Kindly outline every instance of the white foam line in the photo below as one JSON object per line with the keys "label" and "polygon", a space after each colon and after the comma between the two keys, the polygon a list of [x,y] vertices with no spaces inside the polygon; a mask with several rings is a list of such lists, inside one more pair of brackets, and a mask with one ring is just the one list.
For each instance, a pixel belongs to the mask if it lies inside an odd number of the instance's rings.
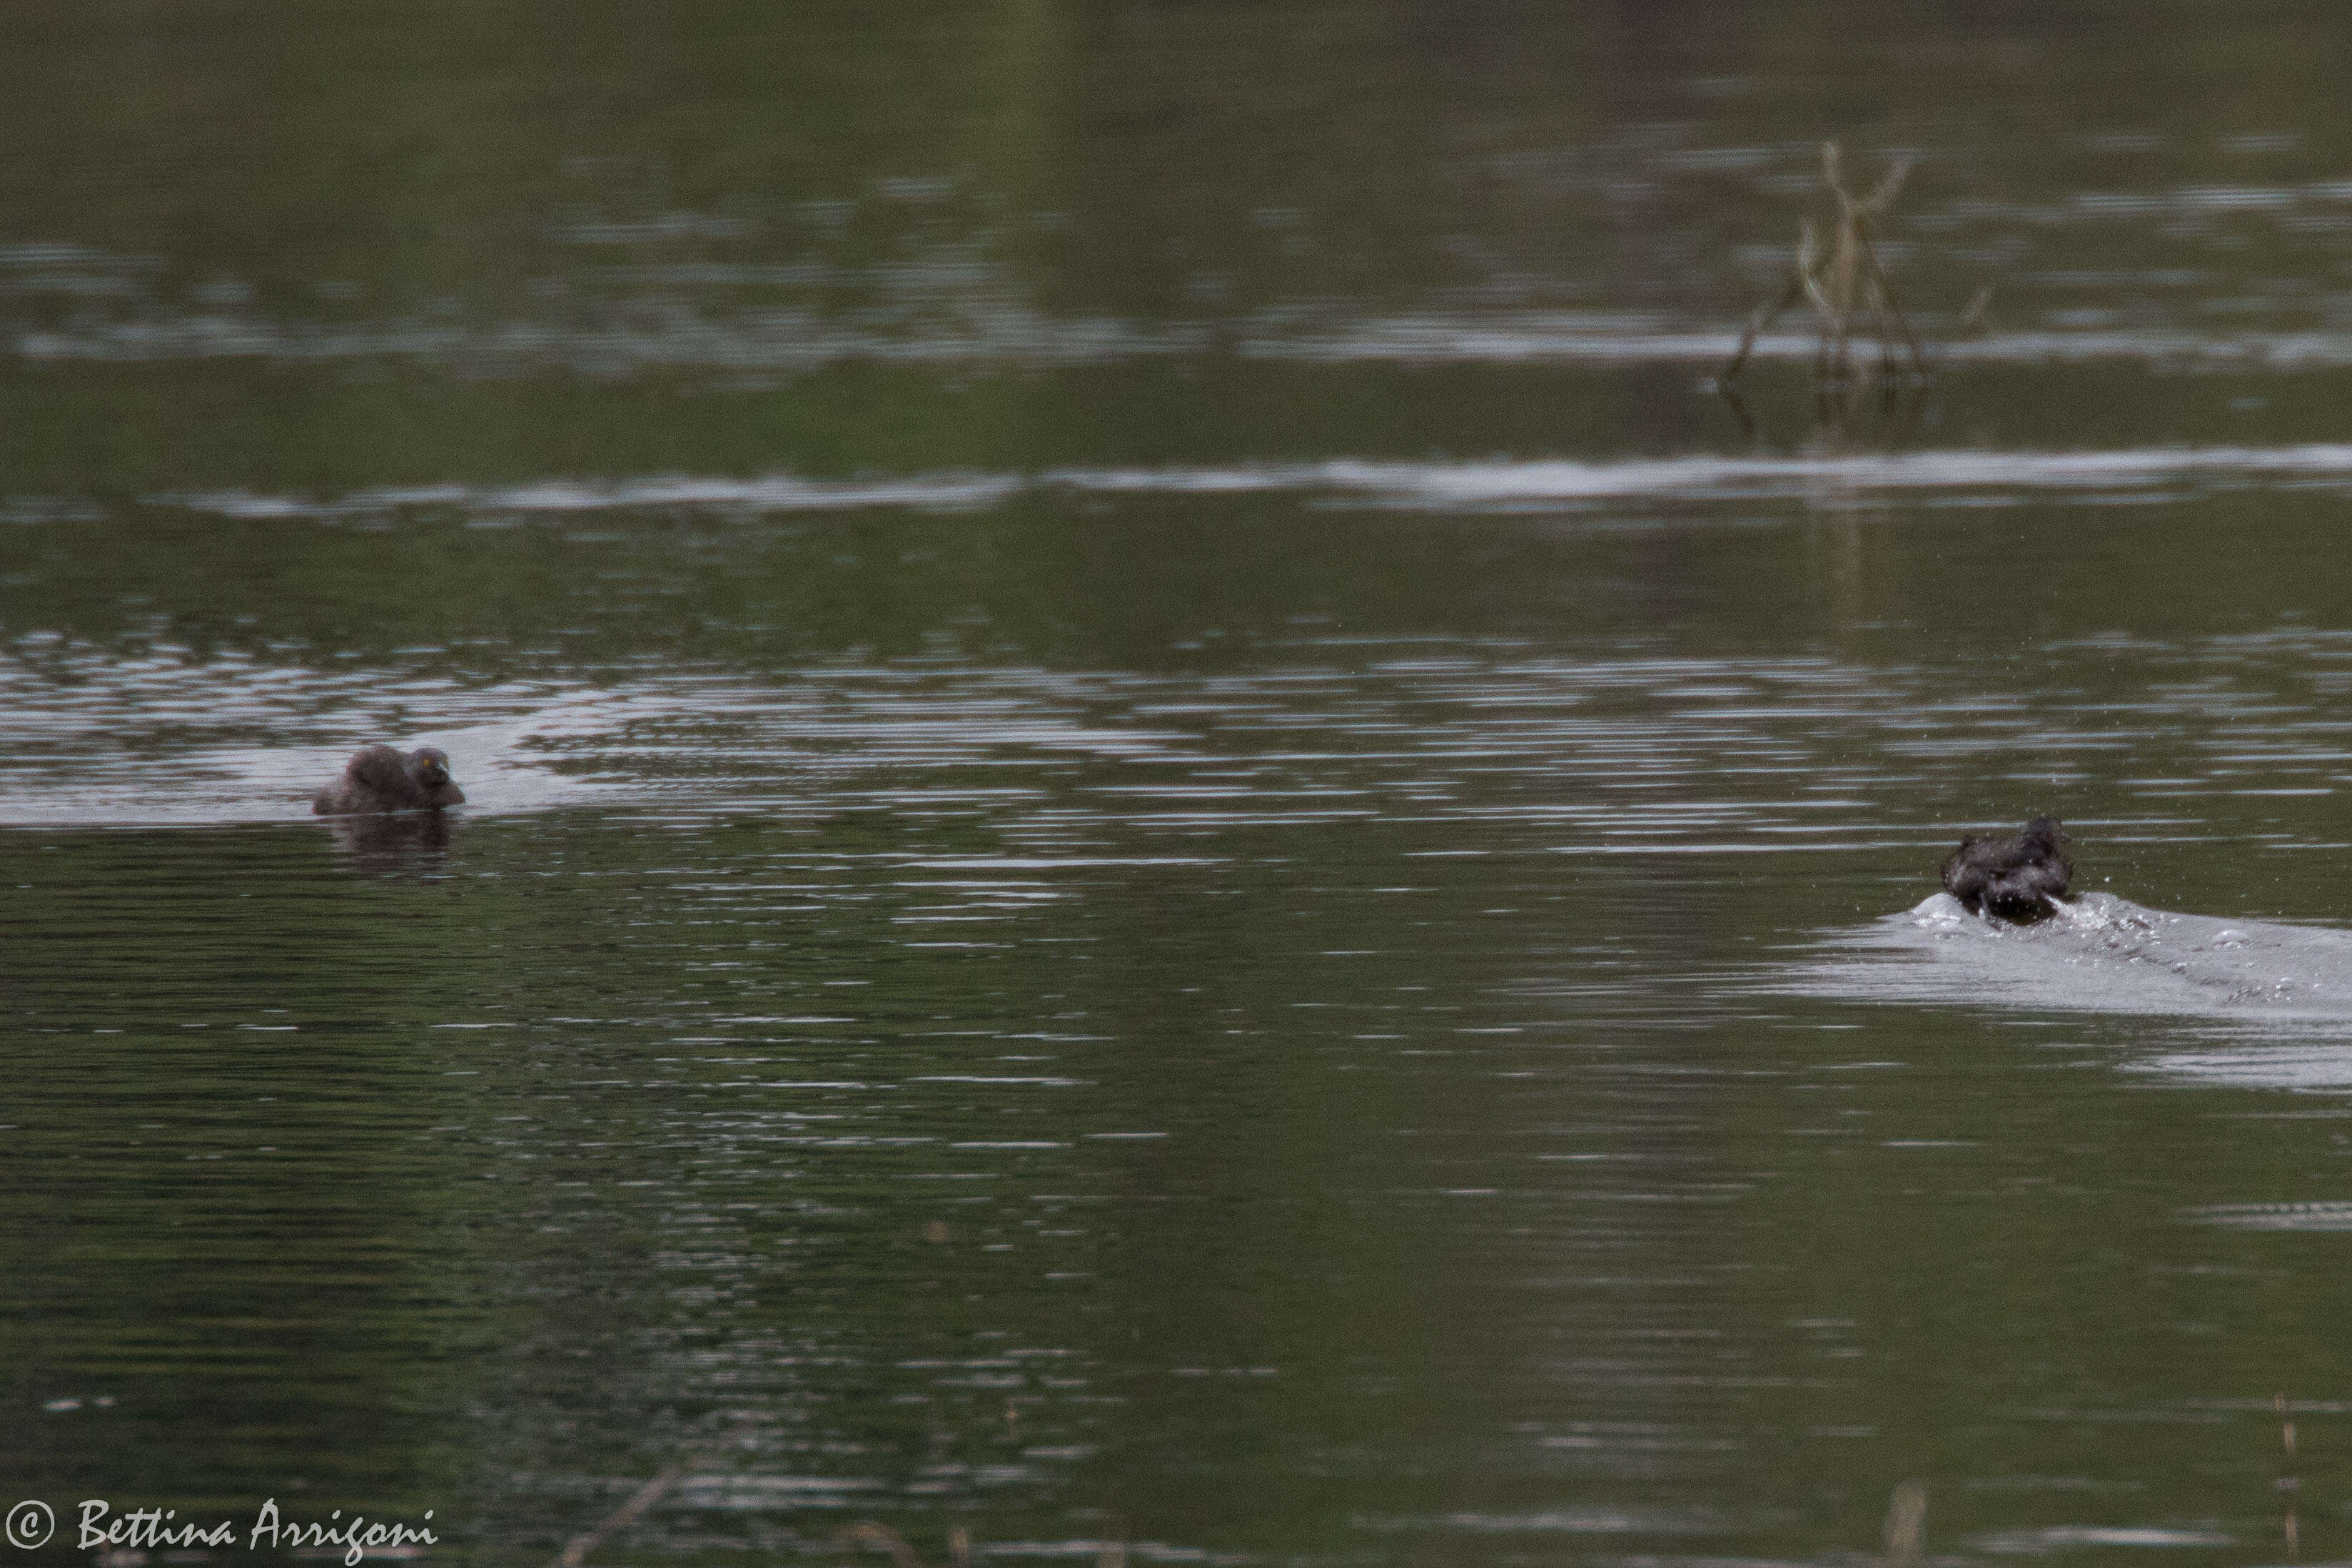
{"label": "white foam line", "polygon": [[438,486],[361,491],[332,500],[222,491],[148,497],[147,502],[244,519],[332,518],[376,514],[415,507],[449,507],[470,511],[558,514],[662,507],[743,507],[765,512],[866,507],[967,509],[995,504],[1023,487],[1023,480],[1001,476],[929,476],[893,480],[831,482],[776,474],[748,480],[673,476],[613,482],[545,481],[509,486]]}
{"label": "white foam line", "polygon": [[[1480,319],[1432,316],[1371,320],[1327,333],[1248,341],[1243,350],[1249,357],[1313,362],[1546,363],[1620,367],[1643,365],[1720,366],[1739,341],[1734,331],[1650,328],[1629,317],[1621,322],[1533,315]],[[2181,329],[2011,331],[1935,345],[1938,362],[1985,365],[2048,365],[2114,361],[2315,369],[2352,365],[2352,334],[2328,331],[2273,331],[2220,337]],[[1753,360],[1807,361],[1818,354],[1818,338],[1802,332],[1778,332],[1759,337],[1748,352]]]}
{"label": "white foam line", "polygon": [[2183,478],[2352,482],[2352,444],[2313,444],[2288,447],[2164,447],[2071,452],[1926,451],[1879,455],[1766,457],[1706,455],[1603,462],[1495,459],[1438,464],[1352,459],[1206,467],[1051,469],[1034,476],[950,474],[878,480],[825,481],[779,474],[748,479],[672,476],[616,482],[550,481],[510,486],[436,486],[365,491],[333,499],[261,496],[241,490],[154,496],[148,502],[241,518],[335,519],[431,505],[483,513],[560,516],[645,507],[677,507],[758,512],[859,509],[967,510],[998,504],[1024,491],[1061,489],[1090,493],[1187,495],[1294,492],[1381,507],[1454,510],[1672,497],[1717,500],[1804,495],[1841,488],[1860,491],[1965,491],[1994,495],[2148,489]]}

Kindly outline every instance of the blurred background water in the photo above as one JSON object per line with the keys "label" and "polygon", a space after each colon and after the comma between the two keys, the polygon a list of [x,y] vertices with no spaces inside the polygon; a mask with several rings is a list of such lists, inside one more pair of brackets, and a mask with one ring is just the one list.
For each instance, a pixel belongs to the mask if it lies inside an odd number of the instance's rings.
{"label": "blurred background water", "polygon": [[[2352,1554],[2352,1127],[2346,786],[2352,779],[2352,139],[2339,100],[2352,19],[2308,4],[1425,3],[295,4],[84,0],[0,15],[0,1498],[75,1506],[434,1521],[432,1562],[542,1563],[667,1465],[686,1473],[593,1563],[747,1563],[826,1552],[853,1521],[887,1522],[935,1563],[959,1524],[989,1559],[1658,1565],[1863,1563],[1900,1486],[1925,1486],[1927,1558],[2264,1563]],[[1914,164],[1877,236],[1937,371],[1916,423],[1822,429],[1801,316],[1765,335],[1737,413],[1701,386],[1788,270],[1831,136],[1861,178]],[[2083,917],[2022,936],[1914,913],[1953,839],[2040,810],[2074,828]],[[444,822],[318,823],[306,801],[357,744],[446,748],[470,803]]]}

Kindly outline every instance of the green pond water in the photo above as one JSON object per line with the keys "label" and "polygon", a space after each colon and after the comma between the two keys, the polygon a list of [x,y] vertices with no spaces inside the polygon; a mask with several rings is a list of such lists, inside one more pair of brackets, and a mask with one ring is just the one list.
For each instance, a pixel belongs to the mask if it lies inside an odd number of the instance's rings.
{"label": "green pond water", "polygon": [[[397,1521],[436,1538],[369,1561],[541,1565],[665,1472],[639,1517],[593,1542],[592,1565],[835,1560],[867,1521],[940,1564],[961,1527],[979,1561],[1661,1568],[2338,1561],[2352,1536],[2352,131],[2340,90],[2352,21],[2322,5],[1635,3],[285,5],[95,0],[0,16],[0,1501],[56,1515],[26,1564],[305,1561],[254,1521]],[[1857,184],[1912,164],[1874,236],[1936,372],[1925,396],[1821,414],[1806,307],[1766,331],[1730,404],[1705,387],[1826,210],[1819,144],[1837,137]],[[2084,899],[2032,932],[1993,930],[1928,899],[1951,842],[2045,810],[2069,822]],[[442,820],[318,821],[307,801],[362,743],[441,746],[470,799]],[[233,1534],[185,1549],[77,1536],[86,1499]]]}

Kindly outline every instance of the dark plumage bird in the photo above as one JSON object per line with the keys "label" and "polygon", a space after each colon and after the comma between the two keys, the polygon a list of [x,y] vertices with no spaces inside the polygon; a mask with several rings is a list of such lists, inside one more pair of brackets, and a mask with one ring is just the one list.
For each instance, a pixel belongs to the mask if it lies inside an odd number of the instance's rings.
{"label": "dark plumage bird", "polygon": [[1983,913],[2015,922],[2030,922],[2047,916],[2066,895],[2073,867],[2068,852],[2072,841],[2056,818],[2042,816],[2032,820],[2018,836],[2000,838],[1965,837],[1941,866],[1941,884],[1972,914]]}
{"label": "dark plumage bird", "polygon": [[435,747],[425,747],[404,754],[386,745],[373,745],[354,754],[340,780],[319,792],[313,802],[314,814],[335,815],[436,810],[463,803],[466,796],[450,779],[447,755]]}

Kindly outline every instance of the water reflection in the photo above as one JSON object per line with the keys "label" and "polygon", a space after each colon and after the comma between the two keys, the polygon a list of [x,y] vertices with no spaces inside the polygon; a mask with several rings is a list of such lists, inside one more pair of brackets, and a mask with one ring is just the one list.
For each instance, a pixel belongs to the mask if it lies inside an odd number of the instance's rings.
{"label": "water reflection", "polygon": [[[1065,368],[1197,353],[1223,343],[1252,358],[1321,362],[1507,361],[1723,364],[1739,343],[1723,306],[1772,295],[1789,271],[1789,200],[1822,192],[1819,143],[1807,138],[1741,142],[1736,127],[1691,120],[1591,130],[1566,168],[1560,148],[1513,148],[1473,171],[1423,170],[1436,276],[1421,277],[1405,259],[1350,289],[1299,256],[1361,244],[1412,185],[1354,190],[1365,174],[1318,152],[1300,161],[1337,206],[1153,214],[1176,260],[1155,267],[1151,289],[1105,289],[1129,308],[1069,308],[1065,273],[1090,240],[1060,193],[957,169],[952,143],[915,150],[940,166],[929,175],[871,178],[797,203],[768,192],[729,192],[728,208],[648,207],[637,190],[646,171],[615,164],[538,169],[502,225],[518,243],[478,262],[457,293],[422,298],[402,255],[245,256],[111,248],[67,221],[0,248],[0,289],[16,356],[48,366],[252,361],[290,367],[367,361],[421,363],[478,377],[568,371],[610,379],[687,370],[740,378],[800,373],[846,361]],[[1953,302],[1919,323],[1934,338],[1969,319],[1963,302],[1992,274],[2008,323],[1946,352],[1969,362],[2347,363],[2341,298],[2326,285],[2329,239],[2352,223],[2352,185],[2324,152],[2294,158],[2313,177],[2278,179],[2253,166],[2209,183],[2178,183],[2160,159],[2131,171],[2097,145],[2054,152],[2047,139],[1947,122],[1878,243],[1905,261],[1911,298]],[[1819,351],[1811,333],[1758,334],[1754,357],[1801,364]],[[1480,233],[1478,205],[1525,208],[1520,232]],[[1619,253],[1600,255],[1578,227],[1603,227]],[[1638,226],[1621,216],[1630,201],[1648,209]]]}
{"label": "water reflection", "polygon": [[[1799,997],[1758,992],[1759,937],[1817,952],[1823,906],[1886,907],[1929,879],[1991,757],[2069,755],[2116,806],[2086,841],[2085,872],[2130,873],[2134,842],[2189,838],[2178,802],[2340,772],[2327,731],[2281,731],[2280,702],[2334,666],[2326,635],[2041,651],[2053,688],[2026,698],[1978,662],[1616,652],[1360,635],[1360,622],[1193,668],[1063,668],[952,657],[654,673],[618,663],[604,685],[474,681],[454,653],[418,654],[437,711],[373,733],[434,734],[483,789],[462,821],[383,818],[402,842],[325,845],[317,825],[125,834],[16,830],[32,865],[10,994],[41,1027],[21,1094],[35,1156],[19,1220],[58,1204],[98,1228],[40,1243],[60,1280],[108,1249],[244,1224],[270,1205],[322,1205],[351,1160],[370,1173],[320,1249],[404,1225],[443,1276],[366,1375],[396,1383],[419,1335],[466,1343],[467,1511],[490,1539],[549,1553],[685,1450],[724,1456],[644,1527],[740,1553],[815,1550],[852,1513],[934,1542],[952,1512],[992,1547],[1077,1552],[1136,1520],[1137,1556],[1200,1554],[1234,1540],[1233,1431],[1275,1431],[1286,1496],[1336,1486],[1349,1538],[1472,1558],[1496,1542],[1792,1560],[1830,1531],[1872,1525],[1793,1511],[1775,1478],[1790,1463],[1857,1496],[1857,1432],[1927,1462],[1906,1402],[1921,1345],[1954,1341],[1909,1305],[1951,1249],[2057,1246],[2094,1202],[2165,1222],[2179,1268],[2294,1227],[2177,1223],[2200,1207],[2266,1201],[2186,1107],[2132,1133],[2179,1166],[2153,1193],[2092,1181],[2032,1122],[2051,1094],[2089,1125],[2119,1116],[2119,1061],[2195,1082],[2179,1040],[2146,1031],[2061,1053],[2076,1075],[2053,1090],[2044,1045],[1985,1041],[1988,994],[2021,1022],[2150,1016],[2142,970],[2226,1021],[2262,1007],[2230,991],[2250,956],[2343,967],[2339,936],[2266,921],[2203,924],[2094,896],[2113,919],[2051,940],[1912,925]],[[2057,1417],[1997,1407],[1986,1452],[2033,1451],[2053,1478],[2200,1474],[2229,1434],[2082,1454],[2090,1420],[2171,1421],[2176,1402],[2135,1395],[2125,1407]],[[310,664],[198,661],[219,723],[273,729],[384,694]],[[45,699],[58,725],[112,731],[179,690],[90,646]],[[105,1120],[161,1059],[250,1096],[147,1129]],[[1944,1394],[1974,1406],[2015,1347],[1993,1326],[1963,1336]],[[208,1460],[230,1490],[294,1463],[258,1425]],[[86,1325],[100,1345],[171,1289],[163,1257]],[[30,822],[78,796],[67,752],[11,797]],[[2145,1254],[2075,1262],[2063,1291],[2107,1292]],[[111,1448],[96,1429],[45,1473],[100,1477]],[[119,777],[150,793],[173,759],[101,754]],[[221,1166],[226,1186],[139,1197],[185,1165]],[[104,1149],[110,1185],[80,1193],[64,1152]],[[253,1366],[254,1387],[310,1376],[298,1349]],[[281,1096],[334,1086],[333,1132]],[[1329,1519],[1269,1500],[1252,1535]],[[1789,1437],[1758,1435],[1758,1398],[1803,1425]],[[201,1354],[206,1331],[191,1319],[160,1354]]]}
{"label": "water reflection", "polygon": [[[0,17],[18,67],[0,261],[0,987],[8,1012],[0,1317],[22,1493],[236,1511],[268,1495],[456,1524],[457,1555],[541,1562],[682,1457],[695,1463],[611,1551],[747,1562],[822,1552],[853,1517],[935,1549],[963,1526],[995,1556],[1342,1563],[1822,1563],[1868,1545],[1928,1560],[1904,1485],[1933,1486],[1944,1552],[2224,1556],[2273,1535],[2283,1405],[2324,1449],[2351,1365],[2340,1342],[2346,725],[2346,166],[2330,18],[1969,8],[1359,6],[574,6],[562,25],[498,0],[442,19],[133,7]],[[1824,132],[1916,161],[1878,236],[1911,298],[1950,305],[1997,281],[1989,329],[1945,352],[1937,402],[1791,425],[1813,335],[1767,334],[1748,371],[1766,451],[1695,390],[1788,257]],[[1959,829],[2042,805],[2087,828],[2081,923],[2019,938],[1906,917]],[[318,825],[305,810],[355,743],[394,735],[450,752],[470,796],[463,819]]]}
{"label": "water reflection", "polygon": [[437,810],[329,818],[323,824],[353,871],[367,875],[420,875],[441,870],[455,831],[453,821],[446,812]]}

